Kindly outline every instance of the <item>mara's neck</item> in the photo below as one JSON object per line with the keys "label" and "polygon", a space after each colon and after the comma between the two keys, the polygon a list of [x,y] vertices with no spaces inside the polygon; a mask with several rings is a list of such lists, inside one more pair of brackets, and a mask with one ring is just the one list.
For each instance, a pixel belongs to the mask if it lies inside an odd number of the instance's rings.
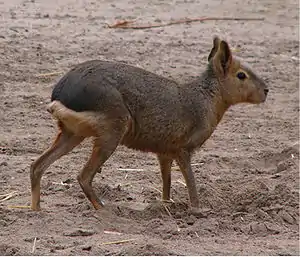
{"label": "mara's neck", "polygon": [[206,70],[200,76],[190,83],[185,85],[185,89],[191,92],[189,95],[193,100],[194,103],[199,103],[198,108],[201,108],[201,105],[205,105],[204,108],[208,110],[209,119],[213,128],[219,123],[223,116],[226,111],[231,105],[225,98],[224,94],[217,77],[215,74],[211,65],[208,65]]}

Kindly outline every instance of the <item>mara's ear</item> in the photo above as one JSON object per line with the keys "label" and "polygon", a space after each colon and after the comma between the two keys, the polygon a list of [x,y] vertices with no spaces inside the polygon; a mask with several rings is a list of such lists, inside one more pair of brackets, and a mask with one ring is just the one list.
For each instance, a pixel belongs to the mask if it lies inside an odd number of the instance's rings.
{"label": "mara's ear", "polygon": [[214,57],[217,52],[218,51],[221,40],[217,37],[214,37],[213,42],[213,48],[212,48],[208,57],[208,61],[212,60],[210,59]]}
{"label": "mara's ear", "polygon": [[222,72],[224,74],[222,75],[227,75],[229,69],[232,62],[232,55],[231,51],[227,42],[222,40],[220,43],[219,48],[215,56],[215,65],[217,66],[218,70]]}

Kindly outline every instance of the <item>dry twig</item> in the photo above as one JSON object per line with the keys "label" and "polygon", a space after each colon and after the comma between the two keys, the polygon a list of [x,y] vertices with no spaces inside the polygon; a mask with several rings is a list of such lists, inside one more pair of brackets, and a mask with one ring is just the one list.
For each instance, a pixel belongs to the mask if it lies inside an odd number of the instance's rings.
{"label": "dry twig", "polygon": [[37,239],[35,236],[32,249],[31,253],[33,254],[35,252],[36,248],[36,243]]}
{"label": "dry twig", "polygon": [[172,216],[170,211],[168,207],[167,206],[163,204],[164,207],[168,215],[172,218],[174,217]]}
{"label": "dry twig", "polygon": [[109,28],[116,28],[124,26],[128,26],[128,24],[130,24],[134,22],[135,20],[128,21],[124,20],[125,21],[118,21],[116,24],[112,25],[108,25]]}
{"label": "dry twig", "polygon": [[136,240],[134,239],[128,239],[124,240],[120,240],[118,241],[106,242],[99,245],[107,245],[116,244],[120,244],[130,242]]}
{"label": "dry twig", "polygon": [[7,206],[7,208],[16,209],[30,209],[31,207],[32,206],[27,206],[23,205],[25,206],[19,205],[14,205],[16,206],[12,205],[11,206]]}
{"label": "dry twig", "polygon": [[124,234],[119,232],[113,231],[104,231],[104,234],[110,234],[117,235],[121,235]]}
{"label": "dry twig", "polygon": [[201,162],[199,163],[192,163],[191,166],[201,166],[205,163]]}
{"label": "dry twig", "polygon": [[136,171],[140,172],[144,171],[144,169],[132,168],[118,168],[118,171],[127,171],[125,172]]}
{"label": "dry twig", "polygon": [[57,72],[45,73],[41,74],[37,74],[36,77],[46,77],[50,76],[59,75],[63,73],[62,71],[55,71]]}
{"label": "dry twig", "polygon": [[185,188],[187,186],[186,183],[185,183],[178,179],[176,182],[178,182],[178,183],[183,185]]}
{"label": "dry twig", "polygon": [[189,23],[196,22],[200,22],[212,20],[222,20],[243,21],[262,21],[265,19],[263,18],[253,18],[223,17],[204,17],[200,18],[190,18],[178,20],[173,21],[165,23],[161,23],[142,25],[130,25],[135,21],[129,21],[123,20],[125,21],[119,21],[116,23],[112,25],[108,25],[108,28],[112,28],[133,29],[144,29],[153,28],[164,27],[177,24]]}
{"label": "dry twig", "polygon": [[17,195],[18,192],[16,191],[11,192],[6,194],[0,195],[0,202],[4,202],[4,201],[8,200]]}
{"label": "dry twig", "polygon": [[180,229],[176,221],[172,215],[169,209],[166,205],[163,204],[164,207],[167,213],[171,218],[175,220],[178,233],[179,231],[180,233]]}

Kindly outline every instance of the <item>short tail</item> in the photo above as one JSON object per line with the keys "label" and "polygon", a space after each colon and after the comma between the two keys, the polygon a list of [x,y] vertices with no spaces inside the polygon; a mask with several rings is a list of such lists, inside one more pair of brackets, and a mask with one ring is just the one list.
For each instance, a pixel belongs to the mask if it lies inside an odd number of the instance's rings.
{"label": "short tail", "polygon": [[52,114],[52,116],[58,120],[67,130],[76,135],[81,136],[87,137],[94,136],[96,131],[97,126],[99,121],[99,114],[92,112],[77,112],[72,110],[68,108],[59,101],[54,100],[47,107],[47,111]]}

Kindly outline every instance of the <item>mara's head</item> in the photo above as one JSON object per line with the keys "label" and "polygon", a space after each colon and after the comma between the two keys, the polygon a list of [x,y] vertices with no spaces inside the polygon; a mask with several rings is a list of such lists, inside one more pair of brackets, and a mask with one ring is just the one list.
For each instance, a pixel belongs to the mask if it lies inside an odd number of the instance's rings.
{"label": "mara's head", "polygon": [[230,104],[234,104],[243,102],[252,103],[256,103],[256,104],[264,102],[266,99],[268,91],[268,87],[260,77],[252,70],[236,58],[233,57],[229,46],[227,42],[216,37],[215,37],[213,41],[213,47],[210,53],[208,58],[209,64],[218,80],[222,91],[222,95],[225,99],[224,100],[229,102]]}

